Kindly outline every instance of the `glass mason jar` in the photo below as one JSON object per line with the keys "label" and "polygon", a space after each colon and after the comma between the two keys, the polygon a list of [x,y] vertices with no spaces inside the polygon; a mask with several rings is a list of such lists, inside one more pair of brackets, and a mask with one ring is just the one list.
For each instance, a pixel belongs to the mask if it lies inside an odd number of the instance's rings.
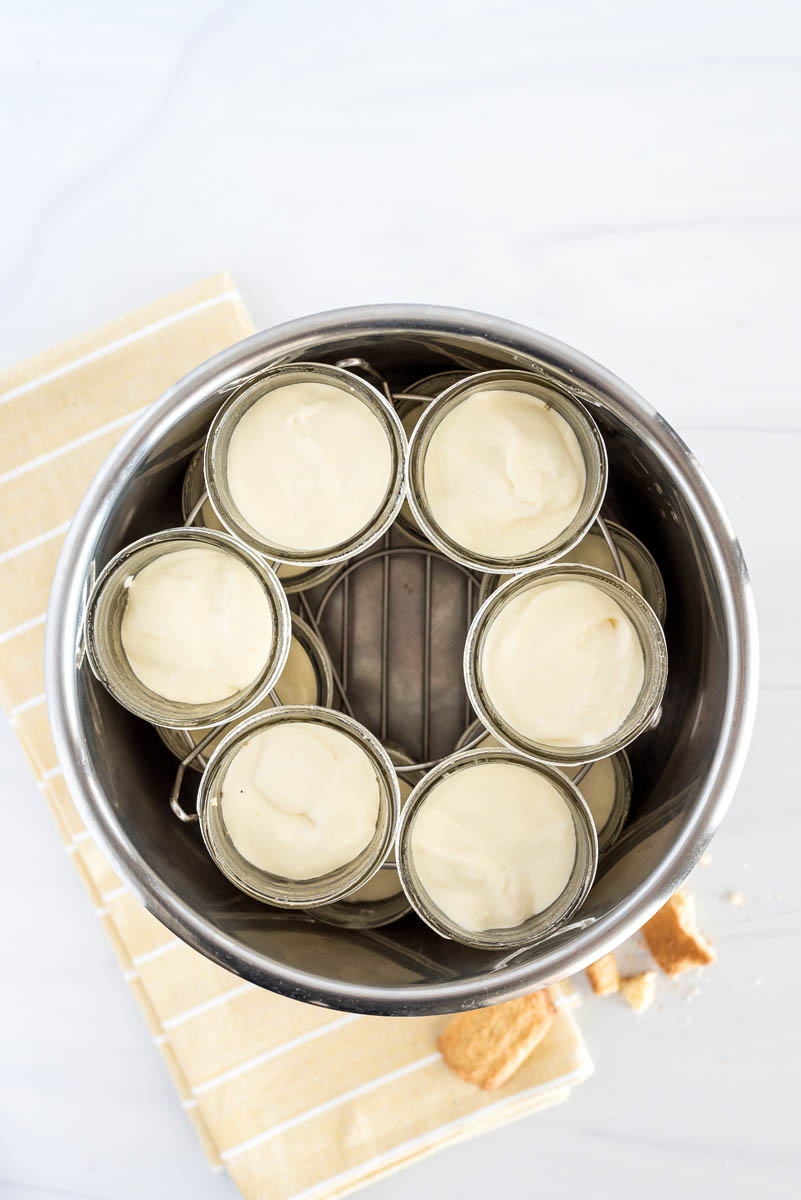
{"label": "glass mason jar", "polygon": [[[255,552],[273,560],[306,568],[341,563],[366,549],[381,537],[394,521],[404,498],[406,482],[407,443],[401,422],[395,411],[375,388],[356,375],[337,367],[318,363],[294,363],[267,370],[258,381],[234,396],[220,408],[211,425],[204,451],[204,475],[211,505],[222,525]],[[252,525],[237,508],[227,478],[228,451],[235,428],[251,407],[273,390],[298,383],[317,383],[335,387],[360,400],[377,419],[386,436],[391,458],[391,467],[384,496],[368,523],[337,545],[310,550],[272,542]]]}
{"label": "glass mason jar", "polygon": [[[279,706],[308,703],[327,708],[333,703],[334,682],[330,656],[322,641],[307,623],[291,612],[291,638],[286,664],[273,689],[252,711],[252,715]],[[157,732],[164,743],[180,761],[195,747],[209,736],[210,730],[175,729],[158,727]],[[187,765],[199,772],[203,771],[215,749],[235,724],[230,722],[218,728],[216,734],[191,760]],[[314,696],[300,694],[305,688],[300,685],[306,680],[295,683],[291,677],[295,663],[300,671],[307,665]],[[280,704],[278,706],[273,699],[274,695]]]}
{"label": "glass mason jar", "polygon": [[[320,906],[312,910],[312,915],[325,923],[351,928],[371,929],[384,926],[400,919],[412,910],[405,894],[399,877],[393,849],[377,872],[367,883],[336,903]],[[411,794],[414,785],[424,774],[420,771],[409,771],[398,775],[401,809]],[[413,761],[405,752],[391,745],[386,745],[387,752],[395,766],[411,766]]]}
{"label": "glass mason jar", "polygon": [[[600,861],[618,839],[630,812],[633,788],[633,777],[629,758],[625,751],[621,750],[610,756],[590,764],[578,764],[559,768],[572,782],[584,765],[589,765],[589,770],[576,785],[587,803],[596,828]],[[456,749],[504,747],[478,720],[474,720],[465,730],[456,745]]]}
{"label": "glass mason jar", "polygon": [[[468,372],[453,370],[440,372],[427,376],[411,385],[395,397],[396,410],[402,422],[407,439],[410,439],[417,423],[430,402],[449,387],[465,378]],[[429,547],[430,543],[416,522],[406,497],[396,519],[396,525],[408,539],[420,546]]]}
{"label": "glass mason jar", "polygon": [[[653,556],[641,540],[616,522],[606,519],[605,523],[621,557],[625,573],[625,580],[641,594],[654,611],[660,623],[664,626],[667,608],[665,587],[662,575]],[[612,556],[600,527],[593,526],[580,542],[564,555],[559,561],[596,567],[612,574],[617,574]],[[501,575],[485,574],[482,579],[478,595],[479,606],[504,580]]]}
{"label": "glass mason jar", "polygon": [[[496,589],[478,610],[468,633],[464,655],[465,680],[470,700],[481,721],[500,742],[537,760],[561,766],[579,765],[608,756],[622,749],[647,728],[659,707],[667,681],[667,649],[661,625],[652,609],[633,587],[617,577],[594,568],[573,564],[556,563],[535,572],[515,577]],[[559,745],[536,741],[522,730],[514,728],[499,712],[486,686],[484,657],[488,633],[507,604],[528,591],[556,583],[575,581],[591,584],[615,600],[631,623],[639,641],[644,661],[644,680],[638,696],[632,708],[616,730],[596,745]]]}
{"label": "glass mason jar", "polygon": [[[200,827],[208,852],[219,869],[235,886],[255,899],[284,908],[309,908],[339,900],[371,879],[392,850],[400,805],[398,779],[389,756],[380,743],[364,726],[343,713],[310,705],[277,708],[249,717],[231,730],[214,752],[201,779],[197,802]],[[356,744],[370,761],[379,789],[379,808],[375,831],[369,843],[354,859],[335,869],[314,878],[294,879],[264,870],[251,863],[235,846],[225,823],[222,800],[222,789],[226,775],[235,757],[252,737],[278,724],[311,723],[339,732]]]}
{"label": "glass mason jar", "polygon": [[[186,729],[208,728],[237,719],[256,706],[273,688],[285,665],[290,643],[290,615],[286,596],[274,573],[263,560],[226,533],[206,529],[181,527],[162,531],[143,538],[123,549],[108,563],[96,581],[88,602],[84,623],[87,657],[95,675],[121,705],[136,715],[157,726]],[[256,577],[265,596],[271,616],[272,632],[268,656],[261,671],[245,688],[222,700],[195,704],[168,699],[151,690],[134,673],[123,647],[121,629],[130,581],[147,565],[164,555],[190,549],[194,547],[210,548],[231,556],[248,568]]]}
{"label": "glass mason jar", "polygon": [[[409,447],[408,481],[409,505],[413,516],[423,534],[439,549],[465,566],[478,571],[505,574],[529,570],[558,558],[579,542],[594,522],[603,502],[607,481],[607,459],[605,445],[595,422],[582,404],[565,390],[526,371],[503,369],[474,374],[448,388],[433,402],[428,405],[416,423]],[[586,477],[581,501],[575,515],[559,534],[543,545],[510,557],[489,555],[458,543],[440,525],[431,508],[426,490],[425,471],[427,454],[433,437],[443,419],[474,394],[489,390],[500,390],[521,392],[543,402],[567,423],[578,441],[585,467]],[[465,488],[470,489],[470,481],[465,479]]]}
{"label": "glass mason jar", "polygon": [[[292,594],[317,586],[335,575],[339,568],[337,564],[311,568],[282,563],[275,566],[276,573],[287,594]],[[204,446],[201,446],[190,459],[184,479],[181,496],[183,517],[186,521],[206,490],[203,469]],[[193,524],[211,529],[224,530],[206,494],[205,498]]]}
{"label": "glass mason jar", "polygon": [[[640,593],[654,611],[660,623],[664,625],[667,607],[665,586],[662,575],[653,556],[642,541],[618,523],[607,520],[606,524],[621,557],[625,573],[625,580]],[[597,568],[616,575],[615,566],[608,546],[600,528],[592,528],[578,544],[559,561],[576,563]]]}
{"label": "glass mason jar", "polygon": [[408,386],[395,398],[399,400],[406,397],[421,397],[429,400],[435,398],[448,388],[470,376],[473,372],[462,369],[452,369],[438,372],[428,375]]}
{"label": "glass mason jar", "polygon": [[[556,768],[535,762],[516,752],[502,747],[465,750],[453,754],[434,767],[415,788],[401,814],[396,840],[396,852],[401,880],[408,899],[418,916],[440,935],[478,949],[493,949],[531,945],[566,923],[586,899],[594,880],[598,861],[598,844],[594,825],[587,805],[576,787]],[[415,868],[412,839],[416,819],[439,784],[454,774],[494,763],[518,766],[548,780],[557,790],[569,810],[575,833],[576,847],[572,870],[561,894],[547,907],[516,926],[470,931],[461,927],[437,905],[425,889]]]}

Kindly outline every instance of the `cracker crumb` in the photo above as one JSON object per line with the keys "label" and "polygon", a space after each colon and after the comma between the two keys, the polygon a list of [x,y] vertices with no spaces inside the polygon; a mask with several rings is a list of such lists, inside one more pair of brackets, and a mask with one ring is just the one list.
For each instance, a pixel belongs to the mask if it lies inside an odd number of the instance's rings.
{"label": "cracker crumb", "polygon": [[611,994],[618,991],[620,986],[620,976],[616,960],[613,954],[608,953],[585,969],[594,993],[599,996]]}
{"label": "cracker crumb", "polygon": [[624,998],[635,1013],[639,1014],[647,1010],[653,1005],[656,995],[656,971],[648,970],[620,980],[620,990]]}
{"label": "cracker crumb", "polygon": [[709,853],[705,852],[700,858],[698,864],[700,867],[705,868],[709,866],[712,862],[712,857]]}
{"label": "cracker crumb", "polygon": [[438,1040],[438,1046],[447,1065],[464,1080],[482,1089],[493,1089],[500,1086],[513,1075],[548,1032],[556,1015],[556,1009],[545,989],[526,996],[482,1009],[460,1013],[452,1018]]}
{"label": "cracker crumb", "polygon": [[733,891],[728,893],[728,900],[731,905],[736,907],[743,906],[746,902],[745,896],[739,891]]}
{"label": "cracker crumb", "polygon": [[693,967],[706,965],[715,961],[715,954],[711,946],[699,931],[696,924],[694,896],[686,890],[680,888],[674,895],[643,927],[643,935],[653,958],[667,975],[676,976]]}

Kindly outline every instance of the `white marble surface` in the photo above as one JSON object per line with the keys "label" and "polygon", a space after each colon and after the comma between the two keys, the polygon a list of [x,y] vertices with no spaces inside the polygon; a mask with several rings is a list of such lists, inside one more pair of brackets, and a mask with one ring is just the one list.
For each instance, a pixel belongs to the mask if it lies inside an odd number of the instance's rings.
{"label": "white marble surface", "polygon": [[[703,919],[721,959],[698,983],[661,984],[659,1009],[636,1019],[617,998],[588,1002],[580,1015],[598,1070],[566,1106],[448,1151],[372,1188],[370,1198],[516,1196],[780,1197],[798,1193],[797,1078],[799,971],[799,781],[793,761],[801,718],[797,461],[801,444],[796,361],[801,266],[799,134],[801,15],[792,0],[566,3],[461,2],[246,4],[6,0],[0,15],[0,121],[3,170],[0,235],[0,362],[4,365],[222,266],[231,270],[260,326],[332,306],[386,300],[423,300],[483,309],[542,328],[593,355],[637,387],[681,432],[715,481],[739,531],[754,580],[762,632],[761,705],[752,753],[734,804],[695,883]],[[0,723],[0,884],[4,921],[0,999],[0,1192],[4,1198],[234,1198],[228,1179],[210,1173],[5,721]],[[726,902],[731,889],[746,895],[743,908]]]}

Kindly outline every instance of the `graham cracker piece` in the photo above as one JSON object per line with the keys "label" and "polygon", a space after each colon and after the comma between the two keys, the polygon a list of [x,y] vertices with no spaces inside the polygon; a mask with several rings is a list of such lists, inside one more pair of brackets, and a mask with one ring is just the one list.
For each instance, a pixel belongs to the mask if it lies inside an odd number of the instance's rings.
{"label": "graham cracker piece", "polygon": [[526,996],[486,1008],[460,1013],[453,1017],[438,1040],[438,1046],[447,1065],[464,1080],[485,1090],[497,1088],[509,1079],[546,1035],[554,1020],[556,1009],[545,989]]}
{"label": "graham cracker piece", "polygon": [[617,992],[620,987],[620,975],[614,954],[608,953],[585,969],[595,995],[602,996]]}
{"label": "graham cracker piece", "polygon": [[663,907],[644,925],[642,931],[651,954],[663,971],[671,976],[676,976],[693,967],[706,965],[715,961],[716,956],[712,947],[699,931],[696,924],[694,895],[680,888]]}
{"label": "graham cracker piece", "polygon": [[648,970],[632,976],[623,978],[620,982],[620,991],[629,1006],[637,1013],[642,1013],[652,1006],[656,995],[656,971]]}

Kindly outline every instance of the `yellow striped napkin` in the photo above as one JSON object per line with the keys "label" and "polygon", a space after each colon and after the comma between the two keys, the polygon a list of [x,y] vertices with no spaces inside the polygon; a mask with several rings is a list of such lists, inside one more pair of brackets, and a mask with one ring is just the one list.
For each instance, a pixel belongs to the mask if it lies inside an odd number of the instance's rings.
{"label": "yellow striped napkin", "polygon": [[272,995],[234,977],[184,945],[141,907],[94,846],[66,790],[50,736],[43,692],[43,632],[50,581],[69,520],[93,475],[123,431],[165,389],[209,356],[252,332],[252,325],[229,276],[218,274],[0,374],[0,674],[0,695],[92,902],[213,1166],[227,1168],[246,1198],[277,1200],[339,1196],[441,1147],[566,1098],[570,1088],[591,1073],[592,1065],[570,1011],[573,995],[567,986],[553,990],[560,1011],[549,1035],[517,1075],[499,1091],[487,1095],[460,1081],[445,1067],[436,1050],[436,1038],[446,1018],[397,1019],[360,1017],[330,1012]]}

